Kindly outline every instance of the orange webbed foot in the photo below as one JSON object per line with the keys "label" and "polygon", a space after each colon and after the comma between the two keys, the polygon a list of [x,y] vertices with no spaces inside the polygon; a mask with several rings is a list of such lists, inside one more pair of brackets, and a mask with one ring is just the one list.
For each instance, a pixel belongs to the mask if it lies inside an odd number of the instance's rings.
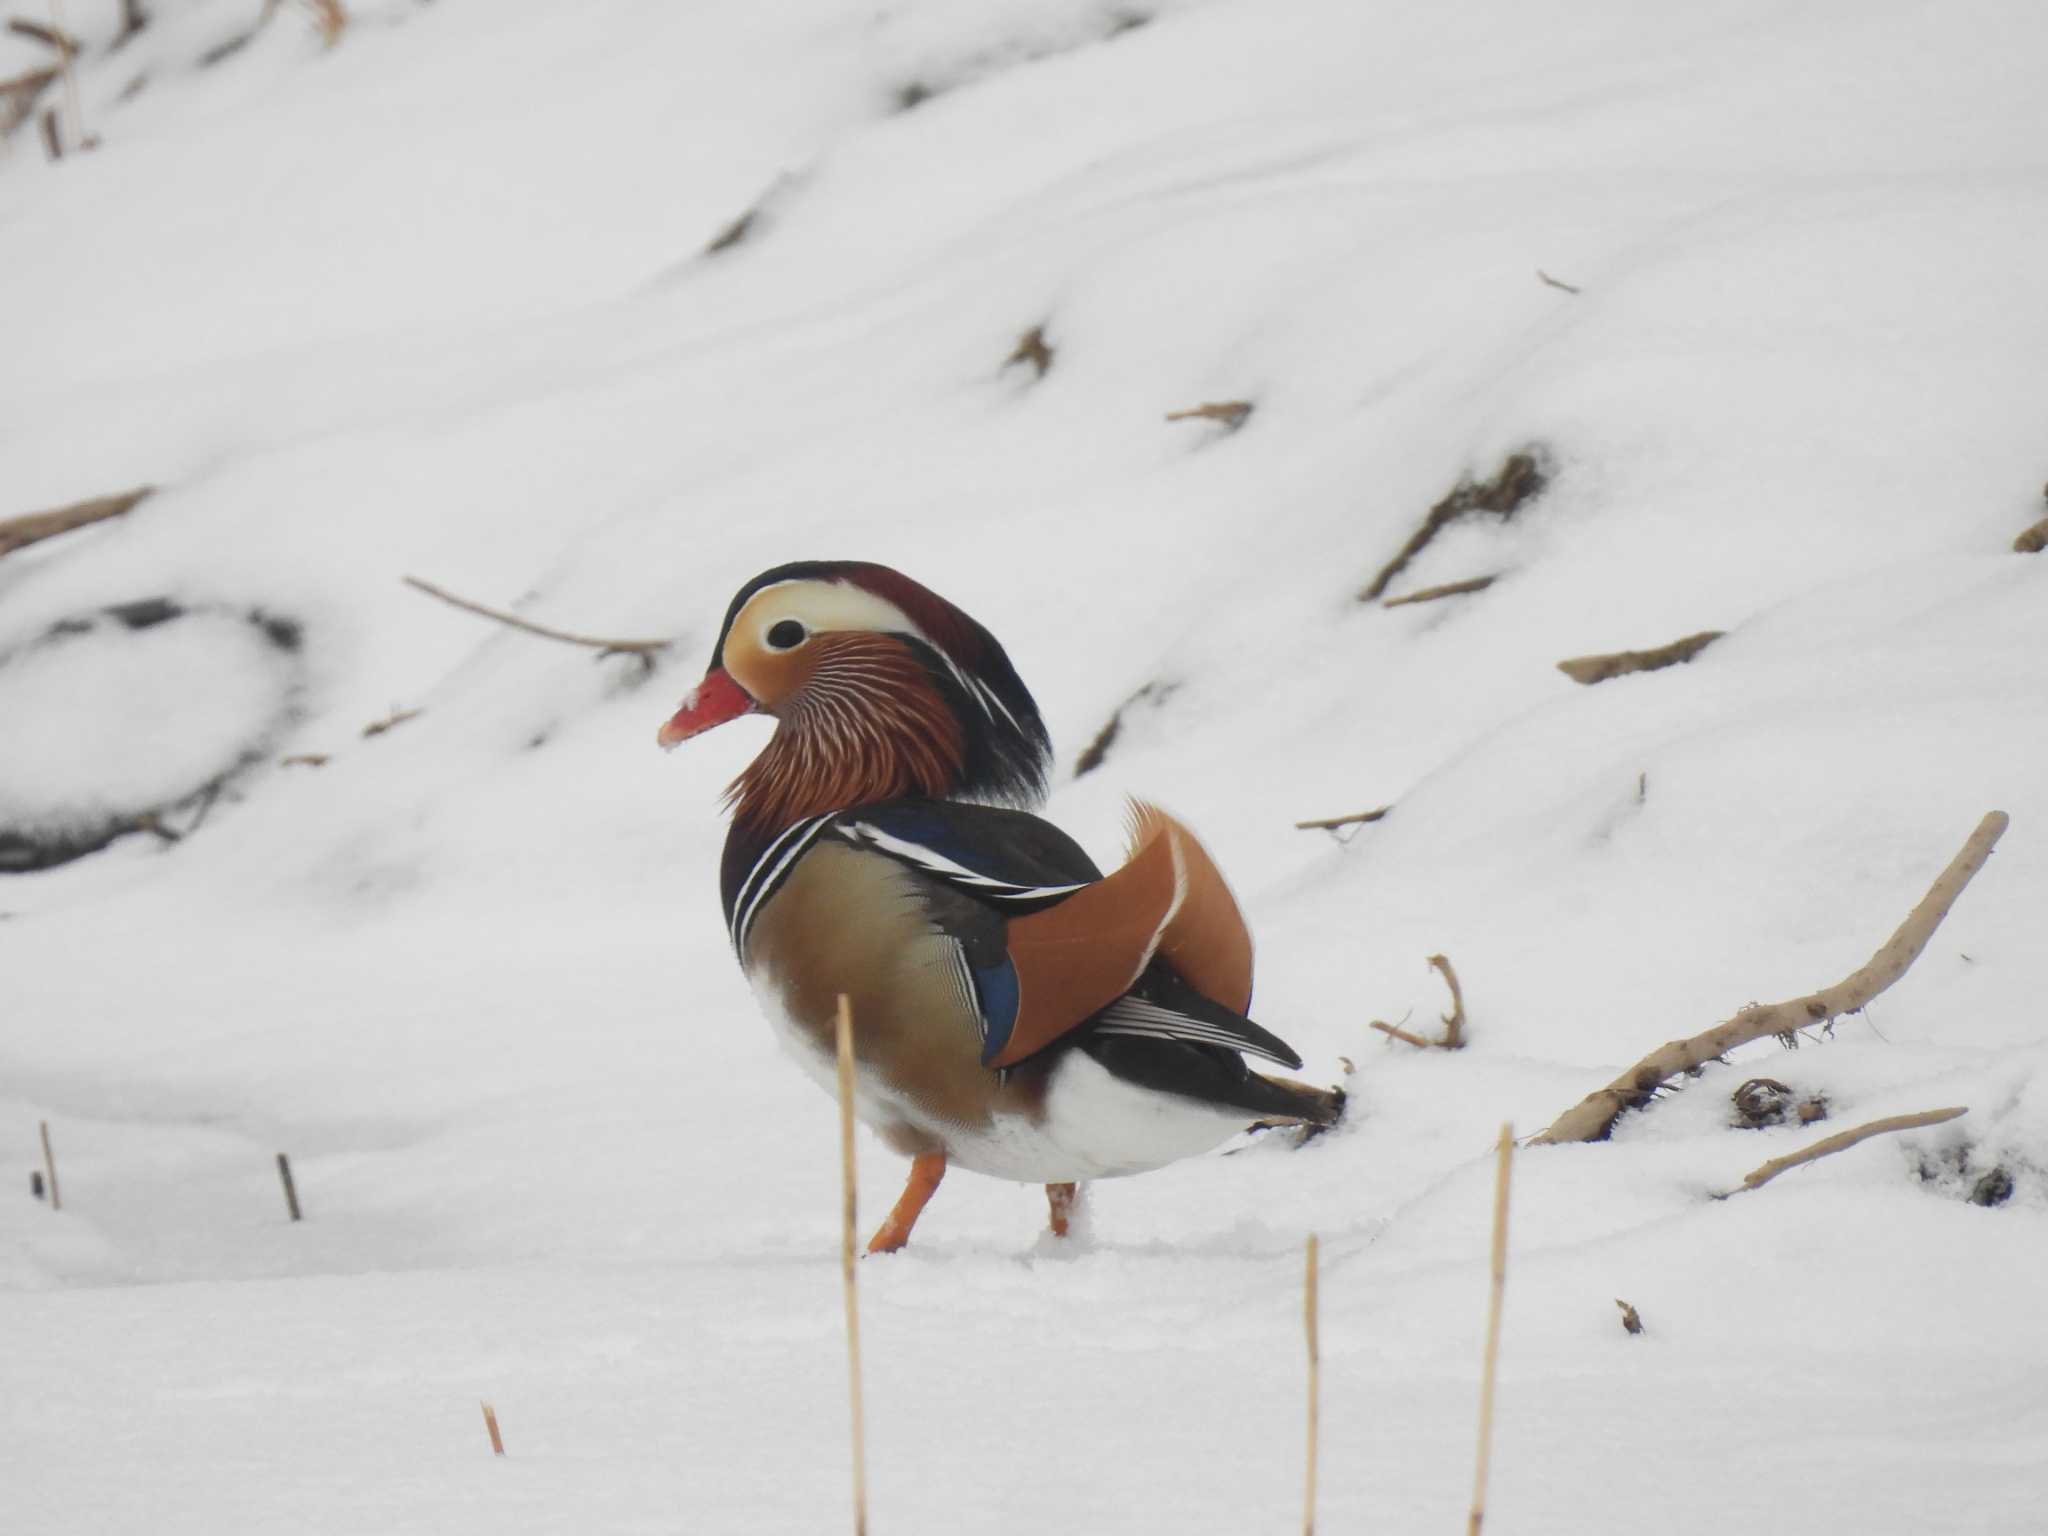
{"label": "orange webbed foot", "polygon": [[905,1246],[922,1211],[938,1188],[946,1170],[946,1155],[942,1152],[920,1154],[914,1158],[906,1186],[887,1219],[871,1238],[866,1250],[868,1254],[896,1252]]}

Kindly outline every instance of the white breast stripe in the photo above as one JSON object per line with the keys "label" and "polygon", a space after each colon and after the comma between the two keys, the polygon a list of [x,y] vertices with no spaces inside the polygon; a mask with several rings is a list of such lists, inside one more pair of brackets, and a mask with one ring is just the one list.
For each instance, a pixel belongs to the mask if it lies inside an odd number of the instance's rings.
{"label": "white breast stripe", "polygon": [[803,832],[809,823],[804,820],[791,824],[775,837],[757,858],[736,894],[730,928],[736,933],[738,925],[738,914],[752,903],[757,886],[789,841]]}
{"label": "white breast stripe", "polygon": [[[747,938],[754,920],[760,909],[774,894],[792,867],[831,820],[830,813],[797,824],[777,839],[757,862],[743,889],[742,899],[735,906],[732,928],[732,937],[736,952],[744,963]],[[778,849],[783,850],[770,868],[770,862]]]}
{"label": "white breast stripe", "polygon": [[869,823],[862,822],[839,828],[850,840],[866,843],[879,851],[902,859],[953,884],[996,899],[1041,900],[1078,891],[1085,883],[1054,886],[1026,886],[1000,880],[968,868],[926,847],[889,834]]}

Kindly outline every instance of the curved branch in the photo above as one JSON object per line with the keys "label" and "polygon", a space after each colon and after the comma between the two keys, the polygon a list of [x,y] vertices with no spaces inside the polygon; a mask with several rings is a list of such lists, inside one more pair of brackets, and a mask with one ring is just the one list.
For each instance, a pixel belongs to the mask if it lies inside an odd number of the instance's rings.
{"label": "curved branch", "polygon": [[1559,1116],[1553,1124],[1533,1140],[1539,1145],[1604,1139],[1621,1113],[1642,1103],[1669,1078],[1714,1060],[1748,1041],[1830,1022],[1837,1016],[1858,1011],[1895,983],[1915,960],[1969,882],[1982,867],[2010,820],[2003,811],[1990,811],[1902,924],[1866,964],[1836,985],[1789,1001],[1748,1006],[1717,1027],[1689,1038],[1669,1042]]}
{"label": "curved branch", "polygon": [[589,636],[553,628],[458,596],[420,578],[406,574],[402,579],[407,585],[458,608],[541,637],[599,650],[601,655],[616,654],[634,654],[651,663],[653,654],[667,648],[670,642],[664,639],[630,640]]}

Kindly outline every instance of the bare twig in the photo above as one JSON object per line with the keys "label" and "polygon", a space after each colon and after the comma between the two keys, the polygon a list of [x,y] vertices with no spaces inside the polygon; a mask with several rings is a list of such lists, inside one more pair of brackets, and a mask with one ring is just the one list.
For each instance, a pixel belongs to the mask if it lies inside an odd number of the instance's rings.
{"label": "bare twig", "polygon": [[2048,518],[2044,518],[2019,534],[2015,539],[2013,545],[2014,552],[2029,553],[2038,553],[2048,547]]}
{"label": "bare twig", "polygon": [[632,640],[591,636],[546,626],[456,595],[420,578],[407,575],[402,578],[405,584],[458,608],[540,637],[599,650],[601,657],[615,654],[629,654],[637,656],[651,665],[653,655],[667,648],[671,642],[664,639]]}
{"label": "bare twig", "polygon": [[302,1214],[288,1157],[285,1153],[280,1152],[275,1156],[291,1222],[298,1222],[302,1220]]}
{"label": "bare twig", "polygon": [[54,1211],[61,1210],[61,1200],[51,1140],[47,1121],[40,1121],[39,1126],[41,1143],[44,1159],[50,1208]]}
{"label": "bare twig", "polygon": [[284,767],[295,766],[303,766],[317,768],[324,766],[330,759],[329,754],[317,753],[300,753],[282,757],[279,761],[279,765]]}
{"label": "bare twig", "polygon": [[1508,455],[1491,481],[1476,481],[1466,475],[1430,509],[1416,531],[1359,595],[1359,601],[1372,602],[1382,599],[1392,581],[1450,524],[1473,513],[1488,512],[1505,521],[1528,501],[1541,494],[1549,482],[1547,455],[1541,448],[1531,448]]}
{"label": "bare twig", "polygon": [[53,108],[44,110],[40,119],[40,129],[47,156],[52,161],[60,161],[64,155],[63,140],[57,111]]}
{"label": "bare twig", "polygon": [[1440,1043],[1446,1049],[1460,1049],[1464,1044],[1463,1031],[1466,1020],[1460,985],[1454,970],[1446,955],[1436,954],[1428,957],[1428,963],[1442,974],[1451,994],[1452,1012],[1441,1017],[1445,1027],[1444,1037]]}
{"label": "bare twig", "polygon": [[1688,662],[1725,633],[1717,629],[1693,634],[1654,649],[1582,656],[1559,661],[1556,667],[1578,683],[1590,686],[1621,675],[1661,669]]}
{"label": "bare twig", "polygon": [[1637,1309],[1629,1302],[1616,1297],[1615,1302],[1621,1313],[1621,1324],[1629,1335],[1641,1335],[1644,1331],[1644,1327]]}
{"label": "bare twig", "polygon": [[1307,1404],[1304,1536],[1313,1536],[1317,1503],[1317,1471],[1319,1428],[1319,1244],[1317,1235],[1311,1232],[1306,1239],[1304,1306],[1304,1319],[1307,1362]]}
{"label": "bare twig", "polygon": [[1333,830],[1351,826],[1377,822],[1389,814],[1392,806],[1383,806],[1372,810],[1334,817],[1303,820],[1293,824],[1296,829],[1310,829]]}
{"label": "bare twig", "polygon": [[1582,289],[1569,283],[1560,280],[1538,268],[1536,274],[1543,283],[1554,288],[1576,295],[1581,293]]}
{"label": "bare twig", "polygon": [[1621,1113],[1642,1103],[1669,1078],[1702,1065],[1749,1041],[1830,1022],[1839,1015],[1858,1012],[1903,976],[1970,881],[1981,868],[2010,821],[2004,812],[1989,812],[1901,925],[1866,964],[1836,985],[1786,1002],[1750,1005],[1710,1031],[1665,1044],[1563,1114],[1534,1140],[1538,1145],[1603,1139]]}
{"label": "bare twig", "polygon": [[840,1103],[842,1176],[842,1282],[849,1367],[854,1520],[855,1536],[864,1536],[867,1528],[862,1379],[856,1273],[857,1192],[855,1170],[854,1062],[850,997],[843,993],[838,996],[836,1022],[837,1084]]}
{"label": "bare twig", "polygon": [[1372,1020],[1368,1026],[1394,1039],[1397,1039],[1423,1049],[1431,1048],[1432,1042],[1403,1028],[1378,1020]]}
{"label": "bare twig", "polygon": [[503,1457],[506,1453],[494,1408],[488,1401],[481,1403],[482,1411],[494,1456]]}
{"label": "bare twig", "polygon": [[0,557],[42,540],[124,514],[154,492],[155,487],[146,486],[118,494],[93,498],[54,509],[21,515],[0,523]]}
{"label": "bare twig", "polygon": [[1483,1521],[1489,1467],[1502,1305],[1505,1282],[1511,1167],[1515,1143],[1511,1125],[1502,1124],[1497,1145],[1496,1182],[1491,1251],[1491,1274],[1480,1403],[1474,1489],[1466,1536],[1479,1536]]}
{"label": "bare twig", "polygon": [[43,92],[60,79],[61,71],[53,66],[28,71],[0,82],[0,139],[10,135],[20,124],[35,116],[37,103]]}
{"label": "bare twig", "polygon": [[1226,432],[1234,432],[1242,427],[1255,410],[1254,402],[1238,400],[1223,402],[1206,402],[1194,407],[1167,413],[1164,420],[1171,422],[1190,420],[1206,420],[1218,422]]}
{"label": "bare twig", "polygon": [[16,17],[6,21],[6,29],[10,32],[43,44],[68,57],[81,51],[79,41],[53,25],[46,25],[29,19]]}
{"label": "bare twig", "polygon": [[424,710],[417,708],[407,709],[395,708],[392,713],[381,719],[368,724],[362,729],[361,736],[366,739],[379,736],[419,716]]}
{"label": "bare twig", "polygon": [[1381,606],[1388,608],[1412,605],[1485,590],[1498,579],[1497,574],[1487,574],[1430,587],[1397,597],[1384,599]]}
{"label": "bare twig", "polygon": [[1046,341],[1043,326],[1034,326],[1020,337],[1013,351],[1002,366],[1006,369],[1021,363],[1029,363],[1034,369],[1037,377],[1042,378],[1047,374],[1054,360],[1055,351]]}
{"label": "bare twig", "polygon": [[1830,1135],[1798,1151],[1768,1161],[1745,1176],[1740,1186],[1715,1197],[1724,1200],[1737,1193],[1757,1188],[1790,1169],[1839,1152],[1875,1135],[1944,1123],[1968,1113],[1966,1105],[1886,1117]]}

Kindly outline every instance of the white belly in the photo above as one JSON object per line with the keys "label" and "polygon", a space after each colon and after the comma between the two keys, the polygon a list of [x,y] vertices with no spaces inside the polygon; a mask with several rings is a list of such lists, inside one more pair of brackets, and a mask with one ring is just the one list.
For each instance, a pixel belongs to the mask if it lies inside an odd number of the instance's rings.
{"label": "white belly", "polygon": [[[1138,1086],[1117,1077],[1078,1049],[1064,1054],[1049,1078],[1042,1119],[997,1114],[988,1125],[966,1126],[939,1118],[863,1073],[856,1072],[855,1112],[863,1122],[881,1131],[908,1124],[946,1146],[949,1164],[993,1177],[1027,1183],[1078,1182],[1145,1172],[1215,1148],[1251,1124],[1252,1114]],[[792,1020],[777,990],[748,976],[780,1043],[823,1090],[837,1098],[837,1073],[835,1059]]]}

